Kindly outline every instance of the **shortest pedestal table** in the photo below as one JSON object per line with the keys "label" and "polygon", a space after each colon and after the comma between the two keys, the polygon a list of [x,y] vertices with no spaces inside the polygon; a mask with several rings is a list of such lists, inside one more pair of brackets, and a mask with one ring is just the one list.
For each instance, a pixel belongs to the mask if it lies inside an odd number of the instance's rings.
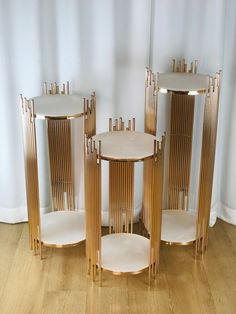
{"label": "shortest pedestal table", "polygon": [[[93,273],[94,278],[96,274],[96,269],[102,270],[106,270],[116,274],[130,273],[135,274],[149,268],[149,279],[151,278],[151,274],[155,275],[158,268],[159,258],[162,189],[157,190],[162,185],[163,175],[163,147],[153,135],[144,133],[126,130],[106,132],[95,136],[87,143],[85,151],[85,168],[86,172],[85,181],[86,230],[87,254],[89,271]],[[149,220],[144,225],[150,235],[150,238],[133,233],[134,178],[134,163],[143,161],[148,159],[153,170],[152,175],[149,179],[152,184],[149,207],[142,214],[142,216],[149,216]],[[109,161],[109,235],[101,236],[101,160]]]}

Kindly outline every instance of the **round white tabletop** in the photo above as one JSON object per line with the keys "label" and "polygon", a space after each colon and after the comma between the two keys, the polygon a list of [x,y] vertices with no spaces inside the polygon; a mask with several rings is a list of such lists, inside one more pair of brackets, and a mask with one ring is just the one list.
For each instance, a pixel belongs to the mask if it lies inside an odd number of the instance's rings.
{"label": "round white tabletop", "polygon": [[161,240],[169,244],[175,244],[184,245],[189,244],[196,240],[196,225],[197,219],[196,214],[192,213],[188,211],[180,210],[162,210],[162,223]]}
{"label": "round white tabletop", "polygon": [[36,118],[41,119],[71,119],[79,117],[83,115],[84,111],[84,101],[82,97],[76,94],[67,95],[59,94],[54,95],[48,95],[40,96],[32,98],[34,101],[34,110]]}
{"label": "round white tabletop", "polygon": [[160,73],[158,76],[158,81],[157,83],[159,88],[165,90],[169,91],[173,91],[190,92],[203,93],[207,90],[208,86],[208,76],[206,75],[201,74],[185,73],[174,72],[172,73]]}
{"label": "round white tabletop", "polygon": [[101,237],[101,265],[103,269],[108,270],[116,274],[127,273],[137,273],[145,269],[149,266],[150,250],[150,240],[142,236],[136,234],[124,233],[118,233],[114,234],[111,234]]}
{"label": "round white tabletop", "polygon": [[71,211],[55,211],[42,215],[41,220],[41,239],[42,243],[46,246],[57,247],[63,247],[72,246],[76,245],[85,239],[85,213],[81,211]]}
{"label": "round white tabletop", "polygon": [[101,158],[107,160],[132,161],[140,161],[153,156],[154,148],[154,140],[157,139],[155,136],[145,133],[133,131],[113,131],[99,134],[93,137],[93,139],[98,149],[98,142],[101,141]]}

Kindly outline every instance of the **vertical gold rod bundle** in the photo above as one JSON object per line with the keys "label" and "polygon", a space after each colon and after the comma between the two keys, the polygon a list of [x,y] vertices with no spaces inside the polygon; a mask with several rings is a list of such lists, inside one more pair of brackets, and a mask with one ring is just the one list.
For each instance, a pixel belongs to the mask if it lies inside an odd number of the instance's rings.
{"label": "vertical gold rod bundle", "polygon": [[[66,94],[69,94],[69,82],[67,81],[66,83],[62,84],[62,89],[56,82],[48,84],[49,83],[45,82],[43,84],[43,94],[46,95]],[[50,90],[49,88],[50,85]]]}
{"label": "vertical gold rod bundle", "polygon": [[126,126],[125,128],[125,124],[121,116],[119,119],[115,119],[115,123],[113,124],[112,118],[109,118],[109,131],[135,131],[135,118],[132,118],[132,120],[128,120],[127,128]]}
{"label": "vertical gold rod bundle", "polygon": [[[71,144],[71,126],[69,120],[48,120],[47,123],[49,156],[51,176],[52,201],[54,210],[60,210],[69,209],[74,210],[75,206],[74,201],[74,189],[72,167]],[[61,88],[56,82],[49,84],[50,88],[46,82],[43,85],[43,91],[45,95],[69,94],[69,82],[64,83]]]}
{"label": "vertical gold rod bundle", "polygon": [[197,73],[197,69],[198,61],[196,60],[192,62],[191,61],[190,68],[188,68],[188,64],[185,63],[185,59],[179,60],[173,59],[173,64],[172,71],[175,72],[181,72],[179,73],[187,72],[196,74]]}
{"label": "vertical gold rod bundle", "polygon": [[109,231],[118,233],[119,232],[132,232],[133,220],[134,194],[134,162],[129,162],[109,161]]}
{"label": "vertical gold rod bundle", "polygon": [[[133,232],[133,218],[134,196],[134,163],[125,161],[126,162],[118,161],[109,161],[109,233],[114,232],[118,233],[121,232]],[[121,117],[115,120],[114,126],[111,117],[109,120],[109,131],[135,131],[135,118],[129,120],[126,129],[125,124]]]}
{"label": "vertical gold rod bundle", "polygon": [[84,99],[84,134],[86,134],[86,136],[90,138],[96,134],[96,97],[95,92],[91,95],[91,99],[90,100]]}
{"label": "vertical gold rod bundle", "polygon": [[217,73],[215,78],[210,78],[209,90],[206,96],[204,114],[203,130],[201,163],[200,178],[199,191],[198,210],[197,233],[196,250],[196,254],[204,254],[207,246],[209,221],[211,205],[212,190],[214,167],[215,152],[216,142],[217,126],[218,116],[218,110],[220,87],[220,73]]}
{"label": "vertical gold rod bundle", "polygon": [[96,95],[93,93],[90,100],[84,98],[84,133],[85,137],[84,148],[84,165],[85,201],[86,223],[86,253],[88,274],[92,276],[93,280],[95,279],[97,266],[99,270],[99,280],[101,285],[102,281],[101,255],[101,158],[100,160],[101,147],[99,142],[99,150],[95,149],[95,143],[92,142],[92,138],[96,133]]}
{"label": "vertical gold rod bundle", "polygon": [[168,179],[168,209],[186,209],[186,199],[188,199],[190,177],[192,144],[192,139],[194,116],[194,96],[178,94],[172,94],[171,101],[171,115],[170,138],[169,172]]}
{"label": "vertical gold rod bundle", "polygon": [[[53,208],[57,210],[61,210],[68,209],[74,210],[74,197],[73,176],[72,172],[71,141],[71,129],[70,120],[48,120],[47,123],[48,137],[49,155],[51,175],[52,196],[53,200]],[[67,204],[65,204],[65,194],[66,196]]]}
{"label": "vertical gold rod bundle", "polygon": [[35,125],[34,110],[34,106],[33,101],[29,101],[21,97],[22,111],[23,133],[24,148],[25,170],[26,183],[27,199],[27,203],[29,226],[29,231],[30,245],[36,255],[39,251],[41,253],[41,243],[40,216],[40,205],[39,198],[38,175],[37,155],[36,136]]}
{"label": "vertical gold rod bundle", "polygon": [[101,283],[101,270],[102,272],[101,263],[101,161],[100,157],[101,147],[100,143],[98,152],[94,144],[91,139],[86,138],[85,143],[85,198],[86,220],[86,253],[88,269],[88,273],[93,276],[92,277],[94,281],[96,272],[97,267],[99,269],[99,273],[100,285]]}
{"label": "vertical gold rod bundle", "polygon": [[145,91],[145,111],[144,128],[144,132],[149,134],[156,135],[157,114],[157,93],[156,76],[150,69],[146,69]]}
{"label": "vertical gold rod bundle", "polygon": [[144,160],[143,167],[143,187],[142,192],[142,211],[141,213],[142,217],[142,221],[146,229],[146,230],[150,230],[150,225],[149,227],[150,219],[150,211],[152,199],[152,180],[149,179],[152,178],[153,168],[153,163],[152,159],[146,159],[148,160]]}
{"label": "vertical gold rod bundle", "polygon": [[[147,68],[146,70],[145,91],[145,103],[144,126],[144,132],[149,134],[156,135],[157,121],[157,79],[155,74],[151,70]],[[146,229],[149,230],[150,213],[151,203],[151,189],[152,183],[149,178],[152,177],[152,173],[153,169],[152,164],[152,160],[145,160],[143,164],[143,175],[142,210],[142,220]]]}
{"label": "vertical gold rod bundle", "polygon": [[162,142],[154,141],[154,155],[152,160],[152,174],[149,179],[151,182],[150,186],[151,188],[151,199],[150,204],[149,217],[150,221],[148,222],[149,227],[148,231],[150,235],[150,253],[149,276],[149,284],[152,276],[154,278],[159,270],[160,251],[161,231],[162,211],[163,189],[164,160],[165,143],[165,139],[166,138],[162,137]]}
{"label": "vertical gold rod bundle", "polygon": [[[51,176],[52,201],[54,210],[74,209],[74,191],[72,170],[71,147],[71,130],[70,121],[60,120],[48,120],[47,123],[49,156]],[[47,83],[45,82],[43,85],[43,91],[45,95],[52,94],[50,95],[63,94],[69,94],[69,82],[63,83],[61,90],[59,85],[56,82],[49,84],[50,90]]]}

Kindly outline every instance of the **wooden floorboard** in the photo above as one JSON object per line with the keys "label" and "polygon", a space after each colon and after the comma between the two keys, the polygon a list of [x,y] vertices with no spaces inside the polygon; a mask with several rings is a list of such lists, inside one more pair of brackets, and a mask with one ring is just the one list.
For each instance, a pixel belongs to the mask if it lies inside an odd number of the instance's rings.
{"label": "wooden floorboard", "polygon": [[215,226],[210,229],[208,251],[202,260],[194,261],[194,246],[177,247],[162,245],[161,250],[160,273],[156,281],[149,288],[147,272],[133,276],[114,276],[107,272],[103,272],[103,287],[99,287],[98,282],[92,282],[88,279],[85,255],[85,243],[73,248],[59,249],[44,248],[44,257],[42,261],[29,250],[28,227],[27,223],[12,225],[0,224],[0,314],[6,314],[63,313],[67,314],[78,313],[138,313],[142,314],[157,313],[179,313],[236,314],[236,227],[219,220]]}

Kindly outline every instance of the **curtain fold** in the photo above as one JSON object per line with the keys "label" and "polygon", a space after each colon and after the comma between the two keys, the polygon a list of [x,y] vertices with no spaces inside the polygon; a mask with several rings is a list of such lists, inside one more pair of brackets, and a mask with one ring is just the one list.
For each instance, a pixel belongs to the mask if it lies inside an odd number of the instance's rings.
{"label": "curtain fold", "polygon": [[218,150],[219,154],[219,158],[221,161],[221,166],[220,197],[221,205],[218,212],[219,217],[228,222],[236,225],[236,196],[235,192],[236,182],[236,163],[235,161],[236,149],[236,75],[236,4],[235,0],[231,0],[227,2],[225,17],[225,33],[223,47],[223,74],[221,100],[221,133],[219,139],[219,146]]}
{"label": "curtain fold", "polygon": [[[22,137],[19,94],[23,93],[27,98],[40,95],[43,81],[71,82],[71,90],[89,96],[94,89],[97,95],[97,133],[108,129],[108,118],[122,116],[126,119],[136,117],[138,131],[143,129],[145,66],[151,66],[152,70],[162,72],[170,70],[171,58],[184,58],[188,61],[195,59],[199,60],[199,72],[214,74],[219,69],[223,69],[222,94],[221,92],[211,217],[211,225],[215,222],[217,216],[236,225],[236,197],[234,191],[236,184],[236,165],[234,158],[236,151],[236,40],[236,2],[232,0],[181,0],[177,1],[167,0],[59,0],[40,0],[35,1],[25,0],[0,0],[0,89],[1,93],[0,114],[0,221],[13,223],[27,220]],[[158,110],[158,133],[165,131],[166,107],[161,101]],[[141,185],[138,178],[142,172],[141,168],[137,169],[135,205],[137,211],[140,206]],[[107,186],[104,182],[103,210],[107,209],[108,199]],[[107,181],[106,170],[103,182]]]}

